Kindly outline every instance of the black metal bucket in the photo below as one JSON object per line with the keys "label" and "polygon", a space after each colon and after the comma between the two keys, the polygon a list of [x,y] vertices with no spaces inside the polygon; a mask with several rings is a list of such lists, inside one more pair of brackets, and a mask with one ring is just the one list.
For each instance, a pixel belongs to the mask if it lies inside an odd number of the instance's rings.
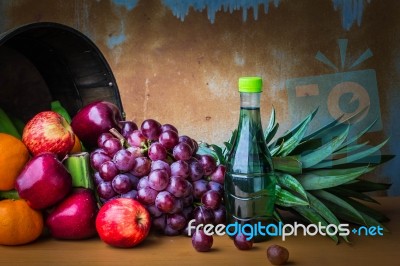
{"label": "black metal bucket", "polygon": [[50,109],[50,103],[54,100],[59,100],[72,116],[83,106],[95,100],[105,100],[115,103],[123,113],[123,109],[117,84],[109,65],[100,51],[90,39],[79,31],[61,24],[44,22],[25,25],[0,34],[0,106],[9,113],[25,121],[29,120],[32,116],[41,111]]}

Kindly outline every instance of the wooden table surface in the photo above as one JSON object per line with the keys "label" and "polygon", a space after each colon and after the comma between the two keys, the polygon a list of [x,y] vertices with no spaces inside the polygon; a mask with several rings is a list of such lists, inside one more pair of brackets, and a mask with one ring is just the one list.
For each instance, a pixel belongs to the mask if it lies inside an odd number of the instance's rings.
{"label": "wooden table surface", "polygon": [[283,241],[277,237],[267,242],[256,243],[252,250],[246,251],[237,250],[230,239],[226,236],[214,237],[214,245],[210,252],[202,253],[196,252],[192,247],[190,238],[182,236],[171,237],[151,235],[139,246],[129,249],[121,249],[108,246],[97,238],[81,241],[62,241],[49,238],[43,238],[31,244],[16,247],[0,246],[0,265],[148,265],[203,265],[207,266],[216,265],[271,265],[267,259],[265,251],[267,247],[273,244],[278,244],[286,247],[290,254],[288,265],[356,265],[400,265],[400,197],[383,197],[377,199],[382,204],[376,208],[386,214],[392,220],[385,224],[391,232],[382,236],[357,236],[353,235],[349,238],[353,244],[348,244],[343,241],[337,245],[327,237],[319,236],[293,236]]}

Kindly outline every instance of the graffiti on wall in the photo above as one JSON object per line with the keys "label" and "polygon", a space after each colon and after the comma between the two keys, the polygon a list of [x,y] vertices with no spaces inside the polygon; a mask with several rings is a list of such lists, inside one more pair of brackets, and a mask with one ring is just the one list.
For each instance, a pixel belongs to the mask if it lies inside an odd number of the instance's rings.
{"label": "graffiti on wall", "polygon": [[289,113],[294,120],[299,120],[313,110],[318,107],[319,116],[324,118],[328,121],[322,121],[321,124],[333,119],[338,119],[344,121],[358,114],[352,121],[354,132],[359,132],[377,120],[374,125],[369,131],[378,131],[382,129],[380,108],[376,74],[374,69],[354,70],[373,55],[370,49],[365,50],[354,62],[346,62],[347,39],[339,39],[338,43],[341,61],[340,65],[336,65],[322,53],[318,51],[315,58],[331,68],[335,73],[330,74],[288,79],[285,84],[288,92]]}

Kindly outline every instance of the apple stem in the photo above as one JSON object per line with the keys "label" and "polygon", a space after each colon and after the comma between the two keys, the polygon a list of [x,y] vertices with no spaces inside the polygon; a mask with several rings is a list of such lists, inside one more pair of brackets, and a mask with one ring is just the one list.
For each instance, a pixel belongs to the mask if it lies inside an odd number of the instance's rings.
{"label": "apple stem", "polygon": [[117,129],[113,128],[112,128],[108,131],[117,138],[118,138],[122,145],[127,148],[130,147],[130,146],[126,139],[119,133]]}
{"label": "apple stem", "polygon": [[0,191],[0,199],[13,199],[15,200],[20,199],[18,192],[15,190],[11,190],[7,191]]}
{"label": "apple stem", "polygon": [[90,166],[89,159],[90,157],[88,152],[82,152],[80,153],[76,153],[68,156],[63,162],[65,166],[68,170],[71,175],[72,179],[72,187],[81,187],[85,188],[94,189],[93,181],[90,174]]}

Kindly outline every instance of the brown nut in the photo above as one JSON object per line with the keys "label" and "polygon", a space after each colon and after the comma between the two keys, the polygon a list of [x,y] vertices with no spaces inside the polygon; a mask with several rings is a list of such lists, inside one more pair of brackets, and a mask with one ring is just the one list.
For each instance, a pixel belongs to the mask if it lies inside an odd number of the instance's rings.
{"label": "brown nut", "polygon": [[284,247],[277,245],[270,245],[272,246],[268,247],[266,251],[268,260],[274,265],[281,265],[285,264],[288,260],[289,256],[289,254],[288,250]]}

